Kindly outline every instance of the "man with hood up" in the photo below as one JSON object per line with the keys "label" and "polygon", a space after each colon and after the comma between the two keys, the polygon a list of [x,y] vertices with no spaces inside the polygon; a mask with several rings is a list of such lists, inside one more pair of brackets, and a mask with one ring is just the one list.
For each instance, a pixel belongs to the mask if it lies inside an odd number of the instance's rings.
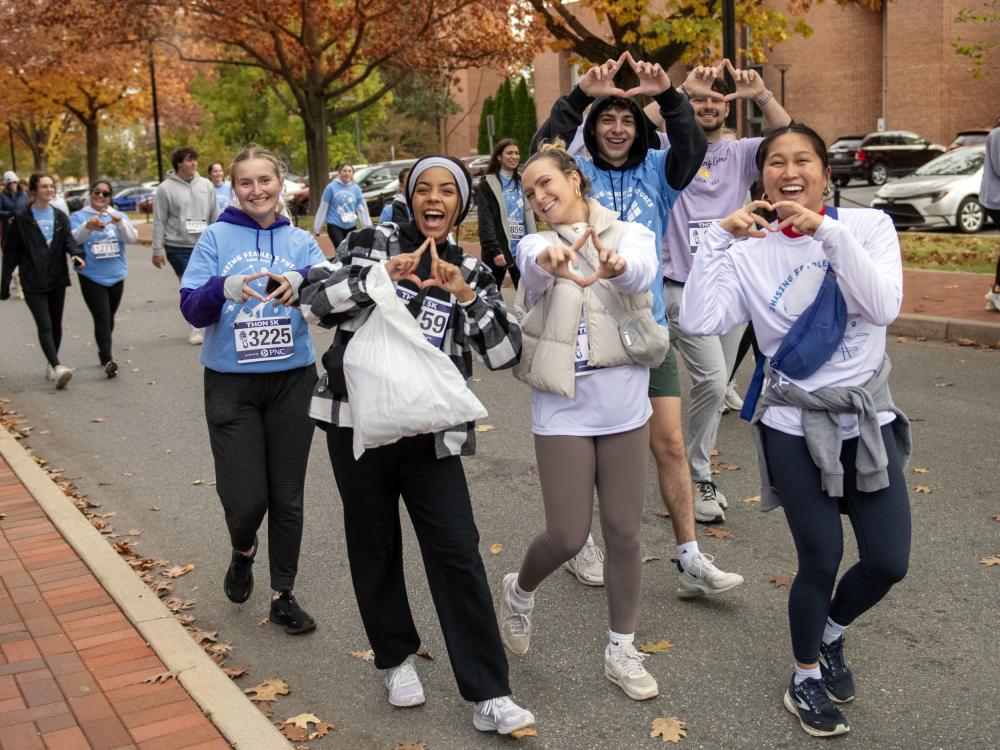
{"label": "man with hood up", "polygon": [[[617,58],[589,70],[570,94],[557,100],[533,139],[531,148],[534,152],[542,141],[559,138],[570,144],[583,122],[583,138],[589,155],[576,157],[577,163],[593,185],[590,195],[603,205],[617,212],[621,220],[638,222],[654,232],[659,257],[673,205],[684,188],[694,179],[708,148],[704,130],[697,124],[687,97],[710,93],[710,82],[692,81],[685,92],[674,90],[666,72],[657,63],[636,62],[627,51]],[[681,426],[680,392],[676,356],[671,349],[660,367],[650,372],[649,394],[654,413],[650,421],[650,446],[656,460],[662,497],[670,513],[677,544],[676,564],[680,573],[677,595],[684,599],[719,593],[744,583],[742,576],[717,569],[711,556],[701,554],[696,540],[692,488]],[[582,551],[565,565],[585,584],[602,585],[602,555],[589,538]],[[670,133],[670,148],[660,149],[656,130],[632,97],[639,94],[649,95],[658,105]],[[625,92],[614,83],[615,74],[627,63],[637,75],[640,84]],[[667,326],[663,284],[653,285],[653,315],[659,324]],[[590,105],[590,112],[584,121],[584,110]]]}

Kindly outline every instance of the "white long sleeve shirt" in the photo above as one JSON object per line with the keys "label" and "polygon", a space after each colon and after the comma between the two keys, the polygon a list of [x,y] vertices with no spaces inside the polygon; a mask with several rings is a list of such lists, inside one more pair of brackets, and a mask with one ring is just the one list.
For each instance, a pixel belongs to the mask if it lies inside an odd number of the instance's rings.
{"label": "white long sleeve shirt", "polygon": [[[830,360],[806,379],[790,381],[809,392],[823,387],[859,385],[870,379],[884,357],[886,328],[899,314],[903,290],[901,254],[895,229],[889,216],[874,209],[840,209],[838,220],[825,216],[814,237],[778,232],[738,241],[716,223],[709,228],[695,258],[683,296],[679,317],[680,328],[691,335],[717,335],[751,320],[761,350],[768,358],[774,354],[794,321],[815,299],[828,266],[834,270],[847,305],[848,320],[844,338]],[[766,425],[790,434],[803,435],[800,410],[795,407],[769,407],[762,420]],[[841,418],[844,439],[857,436],[857,417],[845,413]],[[892,414],[882,413],[879,420],[884,425],[892,420]]]}
{"label": "white long sleeve shirt", "polygon": [[[641,365],[633,364],[615,367],[599,368],[579,373],[575,385],[575,399],[535,389],[532,395],[532,424],[534,435],[596,436],[619,433],[639,428],[650,419],[652,411],[648,396],[649,369]],[[621,293],[643,293],[648,291],[659,273],[654,233],[639,224],[631,224],[615,251],[627,262],[626,271],[608,282]],[[530,308],[554,283],[556,278],[538,265],[537,256],[549,245],[541,235],[533,234],[524,237],[518,245],[516,260],[522,275],[521,283],[526,285],[527,304]]]}

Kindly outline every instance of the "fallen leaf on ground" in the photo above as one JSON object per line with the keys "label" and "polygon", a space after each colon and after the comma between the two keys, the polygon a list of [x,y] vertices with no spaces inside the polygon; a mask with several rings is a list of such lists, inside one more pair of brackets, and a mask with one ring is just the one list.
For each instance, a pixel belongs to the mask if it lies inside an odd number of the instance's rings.
{"label": "fallen leaf on ground", "polygon": [[373,650],[369,649],[364,651],[350,651],[346,652],[347,654],[355,657],[363,661],[368,662],[374,662],[374,654]]}
{"label": "fallen leaf on ground", "polygon": [[273,715],[273,702],[269,701],[261,701],[256,704],[261,713],[265,716],[269,717]]}
{"label": "fallen leaf on ground", "polygon": [[176,565],[166,570],[160,571],[160,575],[166,578],[178,578],[194,570],[194,564],[188,564],[183,566]]}
{"label": "fallen leaf on ground", "polygon": [[943,382],[941,383],[934,383],[935,387],[949,387],[954,385],[954,383],[950,382]]}
{"label": "fallen leaf on ground", "polygon": [[430,651],[426,649],[421,649],[415,654],[419,657],[423,658],[427,660],[433,660],[433,657]]}
{"label": "fallen leaf on ground", "polygon": [[712,457],[716,457],[720,455],[721,455],[721,451],[717,449],[712,449],[710,453],[711,458]]}
{"label": "fallen leaf on ground", "polygon": [[207,651],[214,655],[218,655],[223,656],[228,655],[232,652],[233,648],[232,644],[228,643],[214,643],[211,645],[207,646]]}
{"label": "fallen leaf on ground", "polygon": [[269,618],[265,617],[258,621],[257,626],[258,628],[266,625],[269,623]]}
{"label": "fallen leaf on ground", "polygon": [[664,559],[660,556],[650,555],[646,555],[641,558],[641,561],[643,564],[652,561],[660,560]]}
{"label": "fallen leaf on ground", "polygon": [[538,737],[538,732],[536,728],[532,726],[530,726],[510,733],[508,736],[519,741],[525,737]]}
{"label": "fallen leaf on ground", "polygon": [[164,683],[172,679],[176,679],[181,670],[172,670],[166,672],[160,673],[147,678],[142,681],[145,683]]}
{"label": "fallen leaf on ground", "polygon": [[196,603],[194,600],[183,600],[176,598],[171,598],[166,603],[166,605],[170,611],[176,613],[180,611],[191,609]]}
{"label": "fallen leaf on ground", "polygon": [[247,668],[239,666],[235,666],[233,667],[224,667],[223,672],[232,679],[237,679],[245,675],[250,671]]}
{"label": "fallen leaf on ground", "polygon": [[495,429],[495,425],[485,424],[481,424],[476,426],[476,432],[484,432],[491,431]]}
{"label": "fallen leaf on ground", "polygon": [[278,695],[289,695],[289,687],[287,683],[280,679],[276,678],[272,678],[261,683],[253,687],[245,689],[244,693],[248,695],[251,701],[275,701]]}
{"label": "fallen leaf on ground", "polygon": [[191,485],[200,485],[204,483],[203,480],[198,479],[191,481]]}
{"label": "fallen leaf on ground", "polygon": [[330,722],[321,722],[316,724],[314,733],[308,739],[313,739],[316,737],[324,737],[331,731],[335,729],[335,724]]}
{"label": "fallen leaf on ground", "polygon": [[150,380],[146,381],[147,386],[148,385],[153,385],[157,384],[157,381],[155,380]]}
{"label": "fallen leaf on ground", "polygon": [[280,732],[285,738],[294,742],[306,740],[309,734],[308,730],[292,725],[282,725],[280,728]]}
{"label": "fallen leaf on ground", "polygon": [[392,750],[427,750],[427,743],[420,741],[406,740],[404,741],[399,741],[394,744]]}
{"label": "fallen leaf on ground", "polygon": [[664,639],[655,643],[651,642],[647,642],[641,645],[639,650],[646,653],[664,653],[672,647],[673,645],[671,641]]}
{"label": "fallen leaf on ground", "polygon": [[161,509],[157,506],[153,506],[149,509],[152,511],[159,512]]}
{"label": "fallen leaf on ground", "polygon": [[685,722],[675,717],[658,717],[652,721],[651,726],[650,737],[655,738],[659,736],[664,743],[668,742],[677,743],[686,736],[686,727]]}
{"label": "fallen leaf on ground", "polygon": [[204,642],[214,643],[217,639],[217,635],[218,631],[208,631],[193,629],[189,632],[191,636],[197,643],[201,644]]}
{"label": "fallen leaf on ground", "polygon": [[761,495],[755,495],[741,500],[740,502],[744,504],[753,504],[760,503],[761,499]]}
{"label": "fallen leaf on ground", "polygon": [[165,450],[164,448],[164,453],[169,455],[170,454],[172,453],[172,449],[168,448],[166,448]]}
{"label": "fallen leaf on ground", "polygon": [[710,527],[705,530],[705,535],[715,538],[729,538],[733,536],[731,532],[727,530],[714,527]]}
{"label": "fallen leaf on ground", "polygon": [[974,340],[962,337],[961,337],[956,340],[956,343],[960,346],[974,346],[977,344]]}
{"label": "fallen leaf on ground", "polygon": [[308,729],[308,723],[318,724],[322,721],[316,716],[310,713],[302,713],[287,719],[282,724],[289,725],[293,725],[304,729]]}
{"label": "fallen leaf on ground", "polygon": [[669,511],[665,510],[659,510],[655,511],[655,515],[662,517],[667,518],[671,517]]}
{"label": "fallen leaf on ground", "polygon": [[106,421],[106,418],[102,417],[96,417],[89,420],[93,423],[102,423]]}
{"label": "fallen leaf on ground", "polygon": [[144,530],[138,529],[130,529],[123,534],[130,536],[138,536],[142,534]]}
{"label": "fallen leaf on ground", "polygon": [[930,486],[923,485],[919,485],[914,487],[914,491],[920,494],[929,494],[934,492],[934,488]]}
{"label": "fallen leaf on ground", "polygon": [[913,467],[912,470],[913,473],[922,474],[930,473],[928,468],[920,467]]}
{"label": "fallen leaf on ground", "polygon": [[794,576],[771,575],[768,580],[777,588],[784,587],[790,589],[793,581]]}
{"label": "fallen leaf on ground", "polygon": [[1000,514],[996,514],[992,516],[992,518],[995,522],[996,521],[1000,522]]}
{"label": "fallen leaf on ground", "polygon": [[714,464],[719,468],[723,470],[733,471],[741,469],[738,465],[729,463],[721,462]]}
{"label": "fallen leaf on ground", "polygon": [[987,566],[1000,566],[1000,555],[992,555],[982,559],[981,563]]}
{"label": "fallen leaf on ground", "polygon": [[904,343],[908,340],[906,336],[898,336],[896,340],[899,343]]}
{"label": "fallen leaf on ground", "polygon": [[496,555],[500,553],[503,549],[503,545],[500,543],[493,543],[489,548],[490,554]]}

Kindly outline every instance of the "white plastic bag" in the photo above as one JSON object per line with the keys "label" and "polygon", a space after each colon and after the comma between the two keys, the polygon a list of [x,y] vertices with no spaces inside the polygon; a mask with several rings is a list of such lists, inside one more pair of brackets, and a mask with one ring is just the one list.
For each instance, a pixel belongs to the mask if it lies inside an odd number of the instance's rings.
{"label": "white plastic bag", "polygon": [[366,291],[375,303],[375,308],[347,346],[343,364],[353,429],[353,450],[355,459],[359,459],[365,449],[393,443],[403,437],[436,432],[487,416],[487,410],[467,386],[463,377],[449,358],[425,339],[417,323],[397,296],[392,282],[382,263],[372,266],[366,280]]}

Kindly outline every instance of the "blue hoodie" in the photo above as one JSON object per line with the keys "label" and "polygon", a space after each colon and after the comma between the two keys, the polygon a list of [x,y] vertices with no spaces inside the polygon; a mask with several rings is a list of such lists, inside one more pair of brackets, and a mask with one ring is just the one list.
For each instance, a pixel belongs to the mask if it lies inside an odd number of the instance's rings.
{"label": "blue hoodie", "polygon": [[[265,305],[253,297],[241,305],[225,298],[225,278],[234,275],[251,275],[266,270],[279,275],[294,271],[305,277],[309,267],[326,260],[314,238],[306,231],[292,227],[282,215],[266,230],[240,210],[230,205],[203,233],[196,244],[181,282],[181,312],[192,325],[206,328],[200,360],[205,367],[219,372],[242,373],[280,372],[312,364],[315,356],[307,324],[297,308],[275,306],[271,301]],[[262,296],[266,296],[267,277],[251,283]]]}

